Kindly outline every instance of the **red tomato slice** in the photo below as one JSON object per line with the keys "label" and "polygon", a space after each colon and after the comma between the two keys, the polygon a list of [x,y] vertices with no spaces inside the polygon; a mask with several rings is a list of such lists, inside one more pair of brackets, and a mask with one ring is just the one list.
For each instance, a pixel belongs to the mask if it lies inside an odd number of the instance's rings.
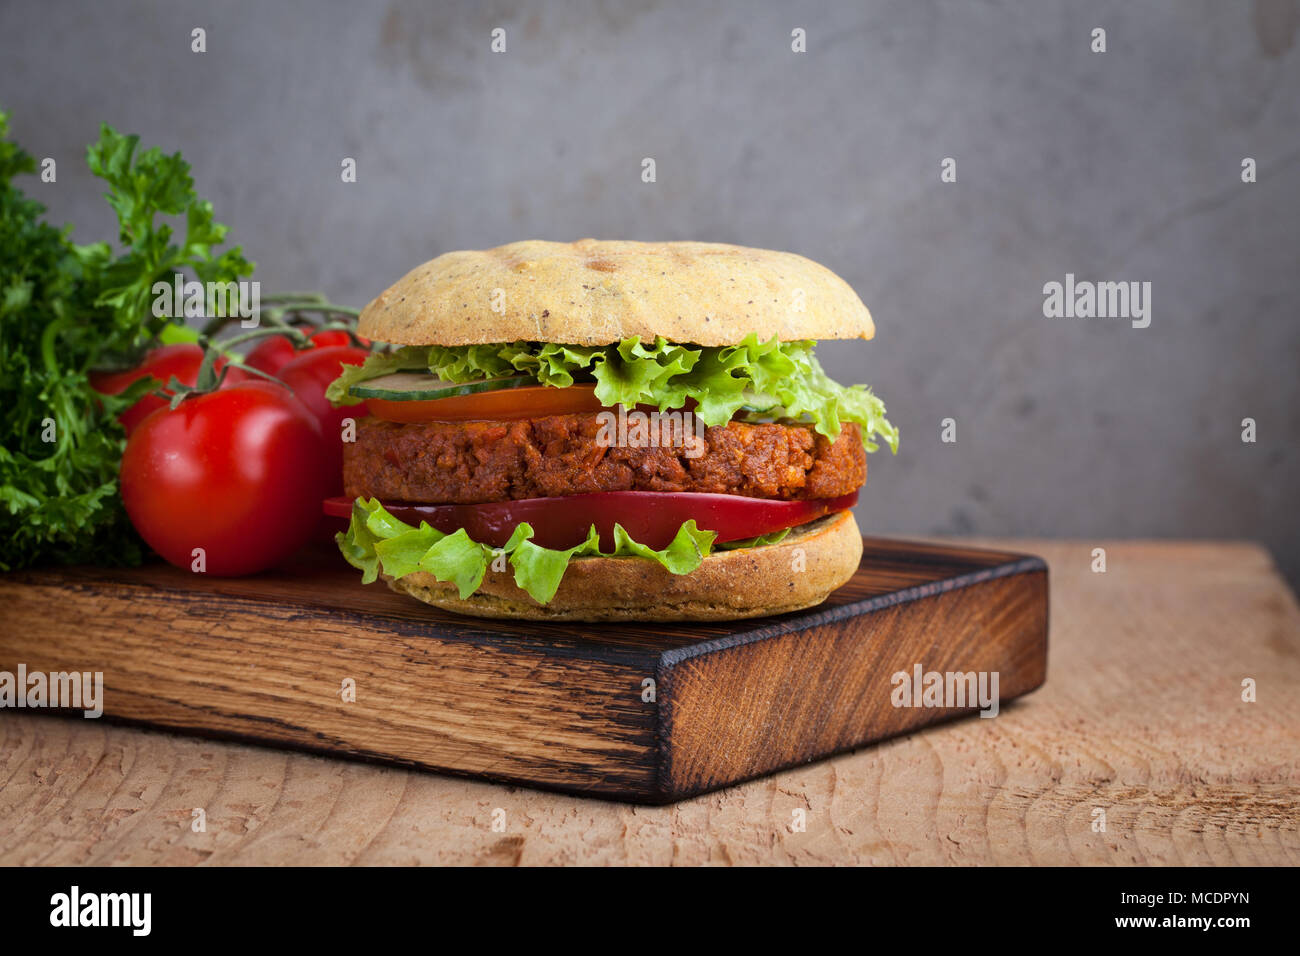
{"label": "red tomato slice", "polygon": [[[593,523],[600,534],[602,549],[613,548],[613,524],[621,524],[634,540],[657,550],[666,547],[684,522],[693,518],[699,528],[717,532],[717,543],[747,539],[803,524],[825,515],[849,509],[858,501],[858,492],[830,499],[773,500],[722,494],[633,491],[610,492],[465,505],[384,504],[385,509],[401,520],[416,526],[422,521],[447,534],[463,527],[471,538],[497,548],[504,545],[519,522],[528,522],[534,529],[533,543],[546,548],[566,549],[583,541]],[[352,498],[337,497],[324,500],[323,509],[327,515],[346,517],[351,513]]]}
{"label": "red tomato slice", "polygon": [[604,408],[594,394],[594,384],[579,384],[564,388],[541,386],[522,386],[472,394],[427,400],[397,401],[369,398],[366,403],[371,415],[391,422],[408,423],[435,421],[509,420],[575,413],[598,412]]}

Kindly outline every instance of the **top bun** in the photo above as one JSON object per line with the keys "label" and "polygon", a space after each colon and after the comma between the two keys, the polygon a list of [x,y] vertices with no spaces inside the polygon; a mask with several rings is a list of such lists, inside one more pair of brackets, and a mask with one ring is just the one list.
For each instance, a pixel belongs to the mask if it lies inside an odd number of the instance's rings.
{"label": "top bun", "polygon": [[613,344],[635,335],[648,342],[659,336],[676,343],[715,346],[735,345],[752,332],[761,340],[871,339],[875,332],[870,314],[850,285],[826,268],[795,254],[714,243],[607,241],[585,239],[574,242],[520,241],[488,250],[448,252],[414,269],[366,306],[359,319],[358,334],[377,341],[400,345],[473,345],[523,340],[592,346]]}

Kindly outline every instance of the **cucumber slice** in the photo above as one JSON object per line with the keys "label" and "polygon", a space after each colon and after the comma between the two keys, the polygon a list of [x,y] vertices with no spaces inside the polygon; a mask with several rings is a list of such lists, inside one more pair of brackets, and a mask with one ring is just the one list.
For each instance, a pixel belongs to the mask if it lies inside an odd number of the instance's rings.
{"label": "cucumber slice", "polygon": [[531,376],[515,376],[458,383],[447,382],[437,379],[426,373],[398,372],[382,376],[351,386],[349,393],[356,398],[373,398],[394,401],[420,401],[472,394],[538,384]]}
{"label": "cucumber slice", "polygon": [[742,408],[753,412],[762,413],[778,407],[780,403],[777,399],[767,394],[747,390],[743,395],[745,402]]}

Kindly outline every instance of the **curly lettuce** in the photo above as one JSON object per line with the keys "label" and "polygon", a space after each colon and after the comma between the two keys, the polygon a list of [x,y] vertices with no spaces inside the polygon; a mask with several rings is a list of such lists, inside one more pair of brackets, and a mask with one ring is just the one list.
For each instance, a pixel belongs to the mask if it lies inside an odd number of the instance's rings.
{"label": "curly lettuce", "polygon": [[779,531],[757,536],[752,538],[721,543],[716,544],[717,550],[734,550],[769,546],[781,542],[794,529],[786,528]]}
{"label": "curly lettuce", "polygon": [[363,583],[372,583],[381,571],[396,580],[418,571],[430,573],[439,581],[454,583],[462,601],[478,589],[491,563],[503,555],[511,568],[516,585],[543,606],[553,598],[570,561],[579,555],[635,557],[652,560],[677,576],[694,571],[711,550],[716,533],[699,529],[692,519],[682,525],[671,542],[660,551],[634,541],[619,524],[614,527],[614,549],[602,552],[599,537],[594,525],[583,542],[566,550],[546,549],[531,542],[535,530],[525,522],[517,526],[504,547],[497,549],[472,539],[463,528],[447,535],[423,522],[416,528],[394,517],[375,499],[355,499],[348,530],[335,536],[341,552],[348,562],[363,572]]}
{"label": "curly lettuce", "polygon": [[595,396],[606,406],[654,405],[661,411],[683,407],[690,400],[696,402],[695,413],[707,425],[723,425],[744,408],[772,416],[811,420],[816,431],[834,440],[844,421],[860,424],[866,450],[877,451],[879,439],[897,452],[898,430],[886,419],[884,403],[863,385],[844,387],[827,376],[813,353],[815,341],[761,342],[753,333],[736,346],[698,347],[670,343],[661,337],[648,346],[635,337],[607,346],[584,347],[550,343],[522,342],[489,345],[408,347],[373,354],[362,366],[347,366],[326,393],[336,405],[361,402],[348,391],[362,382],[397,371],[425,371],[442,380],[456,383],[525,373],[544,386],[569,387],[579,381],[595,381]]}

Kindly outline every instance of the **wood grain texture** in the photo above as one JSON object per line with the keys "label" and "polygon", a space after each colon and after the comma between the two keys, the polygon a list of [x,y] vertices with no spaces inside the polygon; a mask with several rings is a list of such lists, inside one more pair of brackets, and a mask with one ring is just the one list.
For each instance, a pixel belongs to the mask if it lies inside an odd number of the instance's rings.
{"label": "wood grain texture", "polygon": [[958,711],[895,707],[891,702],[891,674],[912,674],[914,665],[936,672],[999,672],[999,696],[1007,702],[1039,687],[1046,677],[1047,635],[1046,573],[1031,562],[1029,570],[911,600],[896,591],[878,599],[880,606],[864,613],[862,601],[821,614],[824,622],[775,640],[750,642],[717,649],[684,648],[667,654],[659,686],[664,702],[661,735],[673,741],[662,769],[666,792],[691,794],[752,777],[776,767],[794,766],[867,741],[876,741],[961,715]]}
{"label": "wood grain texture", "polygon": [[[0,863],[9,864],[351,864],[477,863],[488,864],[896,864],[1300,864],[1300,609],[1264,550],[1245,543],[997,542],[997,546],[1042,554],[1052,566],[1052,665],[1048,683],[992,720],[962,720],[665,807],[639,807],[83,720],[0,713]],[[1109,572],[1090,573],[1091,548],[1107,546]],[[1241,702],[1242,678],[1259,680],[1258,703]],[[207,832],[191,832],[192,809],[206,811]],[[1107,810],[1107,830],[1092,830],[1094,807]],[[806,813],[806,832],[790,830],[795,808]],[[504,811],[505,832],[493,831],[493,810]]]}
{"label": "wood grain texture", "polygon": [[[977,706],[898,710],[889,703],[892,672],[944,662],[956,670],[1003,670],[1002,699],[1007,701],[1042,684],[1046,650],[1046,571],[1038,559],[987,551],[869,541],[858,574],[832,601],[811,610],[742,621],[602,624],[475,619],[449,614],[384,590],[380,601],[334,553],[316,553],[294,566],[247,581],[224,581],[160,565],[131,570],[73,569],[27,572],[0,578],[0,602],[13,626],[0,637],[0,671],[103,673],[105,717],[172,729],[306,748],[454,773],[648,803],[668,802],[966,713]],[[355,700],[340,696],[346,680],[353,683]]]}

